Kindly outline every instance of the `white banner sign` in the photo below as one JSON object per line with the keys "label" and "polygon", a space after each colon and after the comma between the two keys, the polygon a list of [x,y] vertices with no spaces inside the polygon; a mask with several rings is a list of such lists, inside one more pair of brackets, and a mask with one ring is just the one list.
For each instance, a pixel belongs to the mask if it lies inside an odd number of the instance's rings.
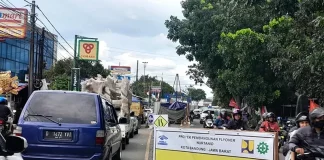
{"label": "white banner sign", "polygon": [[[231,159],[228,157],[239,159],[248,159],[250,158],[255,159],[274,160],[274,147],[275,137],[275,133],[247,132],[234,131],[226,130],[219,130],[215,129],[211,130],[186,129],[182,128],[168,128],[155,128],[155,140],[154,144],[155,148],[155,160],[172,159],[182,160],[181,156],[182,157],[196,157],[192,160],[202,160],[200,159],[208,160],[215,159],[219,158],[224,160],[227,159]],[[194,154],[190,156],[188,154]],[[209,156],[213,154],[213,157]]]}

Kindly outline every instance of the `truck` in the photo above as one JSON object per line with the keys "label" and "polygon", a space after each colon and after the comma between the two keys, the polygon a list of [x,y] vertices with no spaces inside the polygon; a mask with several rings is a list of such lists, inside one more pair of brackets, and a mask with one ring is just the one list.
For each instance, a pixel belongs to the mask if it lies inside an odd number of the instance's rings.
{"label": "truck", "polygon": [[137,116],[139,129],[141,125],[139,124],[143,124],[145,123],[144,118],[144,111],[143,98],[135,95],[133,95],[132,99],[132,103],[130,108],[132,113],[133,111],[136,118]]}
{"label": "truck", "polygon": [[119,125],[121,129],[122,137],[122,149],[125,149],[127,144],[129,144],[129,139],[133,137],[134,134],[133,121],[130,117],[130,107],[132,103],[132,92],[130,86],[130,81],[127,79],[118,80],[116,75],[103,78],[99,73],[96,78],[91,78],[82,82],[81,83],[81,92],[87,92],[96,93],[102,96],[113,105],[115,109],[118,114]]}

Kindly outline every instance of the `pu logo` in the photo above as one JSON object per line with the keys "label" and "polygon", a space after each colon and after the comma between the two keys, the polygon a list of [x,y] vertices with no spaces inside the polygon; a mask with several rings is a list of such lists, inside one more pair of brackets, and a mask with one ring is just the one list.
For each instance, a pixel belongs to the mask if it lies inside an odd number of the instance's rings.
{"label": "pu logo", "polygon": [[242,140],[241,148],[241,152],[244,153],[250,154],[254,154],[254,140]]}
{"label": "pu logo", "polygon": [[84,49],[87,54],[90,54],[92,50],[94,47],[94,45],[92,44],[84,43],[83,46]]}

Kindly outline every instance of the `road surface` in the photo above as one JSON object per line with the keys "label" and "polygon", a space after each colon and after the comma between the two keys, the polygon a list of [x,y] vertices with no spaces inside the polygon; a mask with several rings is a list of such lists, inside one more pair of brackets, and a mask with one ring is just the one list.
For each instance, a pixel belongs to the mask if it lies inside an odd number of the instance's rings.
{"label": "road surface", "polygon": [[[147,146],[150,133],[151,130],[146,128],[143,125],[140,130],[139,128],[139,134],[135,135],[133,139],[132,137],[130,140],[130,144],[126,146],[126,148],[122,153],[122,160],[145,160],[145,155],[147,150]],[[148,160],[153,160],[151,159],[150,159]],[[149,152],[149,147],[148,150]]]}

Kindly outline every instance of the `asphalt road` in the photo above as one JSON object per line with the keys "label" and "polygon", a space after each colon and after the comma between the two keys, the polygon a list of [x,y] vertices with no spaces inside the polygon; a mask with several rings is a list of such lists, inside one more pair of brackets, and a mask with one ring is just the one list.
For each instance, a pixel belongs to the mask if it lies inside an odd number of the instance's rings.
{"label": "asphalt road", "polygon": [[[151,130],[144,127],[146,126],[142,126],[140,130],[139,128],[139,134],[135,135],[133,139],[132,137],[130,140],[130,144],[127,145],[125,150],[123,150],[122,155],[122,160],[145,160],[146,149],[148,153],[150,151],[148,150],[147,149],[147,143],[150,137],[149,138],[150,132]],[[152,147],[151,150],[153,149]],[[151,160],[153,159],[148,159]]]}

